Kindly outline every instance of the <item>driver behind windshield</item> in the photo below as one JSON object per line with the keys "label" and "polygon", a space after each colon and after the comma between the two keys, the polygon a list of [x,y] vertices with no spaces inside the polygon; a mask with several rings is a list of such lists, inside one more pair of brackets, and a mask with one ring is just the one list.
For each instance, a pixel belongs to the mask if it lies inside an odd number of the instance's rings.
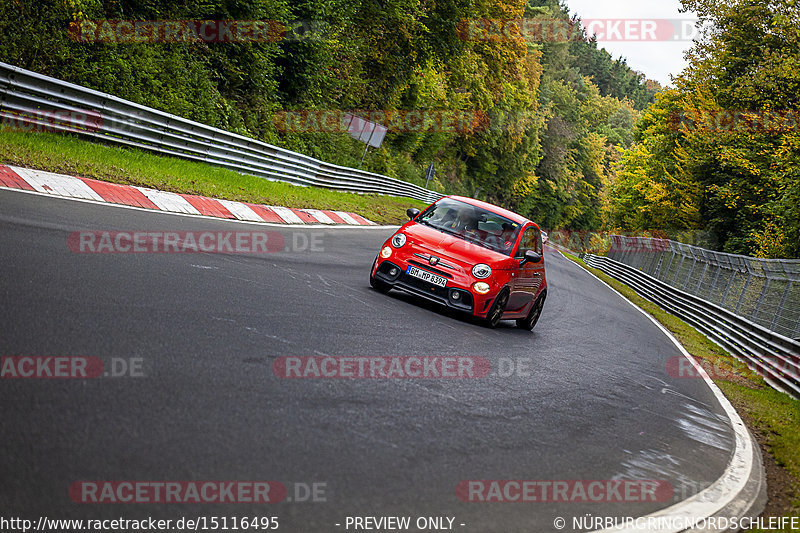
{"label": "driver behind windshield", "polygon": [[[479,245],[509,255],[519,229],[518,225],[496,215],[491,215],[491,221],[487,213],[465,203],[445,199],[440,202],[431,206],[418,220],[421,223],[458,236]],[[494,226],[496,230],[481,228],[481,224],[490,228]]]}
{"label": "driver behind windshield", "polygon": [[456,221],[451,228],[459,232],[472,231],[477,230],[478,219],[473,209],[467,208],[461,210]]}

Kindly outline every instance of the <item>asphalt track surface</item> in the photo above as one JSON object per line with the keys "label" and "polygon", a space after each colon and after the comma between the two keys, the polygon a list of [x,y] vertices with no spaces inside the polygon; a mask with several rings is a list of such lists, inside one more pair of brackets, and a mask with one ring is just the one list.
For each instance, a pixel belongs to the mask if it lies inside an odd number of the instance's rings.
{"label": "asphalt track surface", "polygon": [[[554,531],[553,520],[583,515],[640,516],[673,504],[709,485],[721,475],[732,454],[735,440],[727,417],[703,380],[673,378],[666,370],[668,360],[680,354],[671,341],[642,314],[575,265],[553,252],[546,253],[549,295],[541,320],[533,332],[518,331],[510,321],[493,330],[400,293],[380,294],[368,286],[368,270],[389,229],[273,228],[297,249],[269,254],[77,254],[68,249],[67,237],[73,231],[253,231],[265,227],[153,213],[0,190],[0,356],[94,356],[103,360],[141,358],[143,376],[89,379],[0,379],[0,442],[0,508],[5,516],[68,518],[126,518],[198,516],[279,516],[281,531],[345,531],[346,516],[455,516],[454,529],[466,532]],[[323,483],[325,501],[264,504],[82,504],[71,501],[68,488],[79,480],[276,480],[288,487],[290,500],[297,484]],[[479,379],[281,379],[272,372],[276,357],[316,355],[349,356],[480,356],[492,362],[492,374]],[[455,490],[461,480],[664,480],[675,488],[671,499],[660,502],[577,502],[481,503],[460,501]]]}

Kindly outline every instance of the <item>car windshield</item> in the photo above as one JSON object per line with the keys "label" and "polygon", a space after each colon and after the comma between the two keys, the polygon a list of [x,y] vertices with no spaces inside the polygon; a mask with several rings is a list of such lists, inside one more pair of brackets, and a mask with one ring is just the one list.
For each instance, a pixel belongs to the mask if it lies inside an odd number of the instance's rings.
{"label": "car windshield", "polygon": [[434,204],[424,211],[418,218],[417,222],[458,237],[497,252],[509,255],[522,225],[490,211],[454,199],[446,198]]}

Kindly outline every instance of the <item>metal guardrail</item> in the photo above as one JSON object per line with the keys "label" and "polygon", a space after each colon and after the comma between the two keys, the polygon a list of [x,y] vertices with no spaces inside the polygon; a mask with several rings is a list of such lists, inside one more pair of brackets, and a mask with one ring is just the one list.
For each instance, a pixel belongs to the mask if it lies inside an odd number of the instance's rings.
{"label": "metal guardrail", "polygon": [[148,150],[161,154],[216,165],[241,173],[302,186],[315,186],[341,191],[365,194],[370,193],[413,198],[425,202],[432,202],[442,197],[440,193],[406,182],[386,176],[331,164],[259,141],[140,105],[120,98],[0,62],[0,116],[3,122],[27,128],[76,134],[104,143],[111,143]]}
{"label": "metal guardrail", "polygon": [[636,292],[692,325],[748,365],[751,369],[760,374],[771,386],[800,399],[800,342],[781,335],[702,298],[672,286],[634,267],[610,258],[588,254],[580,254],[588,266],[598,269],[632,287]]}
{"label": "metal guardrail", "polygon": [[800,260],[776,259],[763,259],[714,251],[665,239],[612,235],[608,257],[643,271],[671,286],[709,301],[781,335],[800,340]]}

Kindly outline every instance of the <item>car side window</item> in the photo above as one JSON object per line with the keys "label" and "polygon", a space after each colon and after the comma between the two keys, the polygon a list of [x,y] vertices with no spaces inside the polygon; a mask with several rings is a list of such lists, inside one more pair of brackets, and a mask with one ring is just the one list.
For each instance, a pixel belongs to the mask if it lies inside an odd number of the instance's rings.
{"label": "car side window", "polygon": [[520,240],[520,244],[515,257],[520,259],[524,257],[526,251],[531,250],[540,254],[542,253],[541,234],[537,227],[531,227],[525,231]]}
{"label": "car side window", "polygon": [[535,246],[532,242],[533,234],[533,228],[528,228],[523,234],[520,239],[520,243],[515,256],[517,258],[523,258],[527,250],[535,250]]}

